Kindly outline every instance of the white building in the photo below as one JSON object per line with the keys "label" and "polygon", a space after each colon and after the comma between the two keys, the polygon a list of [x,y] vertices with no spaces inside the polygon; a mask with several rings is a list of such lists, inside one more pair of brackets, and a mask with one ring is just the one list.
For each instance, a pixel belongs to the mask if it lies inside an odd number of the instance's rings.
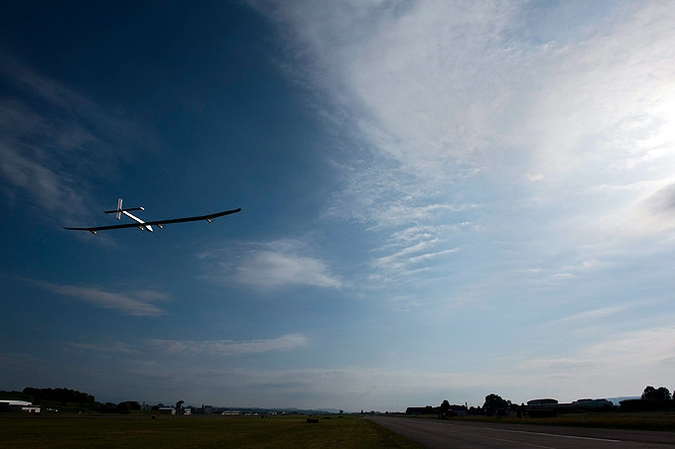
{"label": "white building", "polygon": [[15,412],[40,413],[40,405],[34,405],[30,402],[17,400],[0,400],[0,411]]}

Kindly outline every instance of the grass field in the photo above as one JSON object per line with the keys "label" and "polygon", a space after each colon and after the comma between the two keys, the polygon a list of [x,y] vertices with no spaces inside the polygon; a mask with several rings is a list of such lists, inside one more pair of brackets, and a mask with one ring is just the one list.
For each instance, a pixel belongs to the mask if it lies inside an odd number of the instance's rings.
{"label": "grass field", "polygon": [[25,448],[65,448],[82,447],[111,448],[128,447],[143,448],[173,447],[206,449],[211,448],[419,448],[419,446],[359,416],[331,417],[321,417],[318,423],[307,423],[307,417],[233,417],[211,416],[158,416],[154,419],[149,415],[103,416],[21,415],[0,415],[0,449]]}

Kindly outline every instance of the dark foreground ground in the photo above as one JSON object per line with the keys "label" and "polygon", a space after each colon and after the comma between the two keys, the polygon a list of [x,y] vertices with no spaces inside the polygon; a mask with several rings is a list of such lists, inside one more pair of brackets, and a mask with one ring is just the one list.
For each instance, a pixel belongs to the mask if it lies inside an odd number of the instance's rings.
{"label": "dark foreground ground", "polygon": [[675,432],[567,427],[470,422],[455,420],[446,421],[410,418],[374,416],[369,418],[376,423],[427,448],[434,449],[499,448],[507,449],[512,448],[570,449],[574,448],[615,449],[662,449],[675,447]]}
{"label": "dark foreground ground", "polygon": [[247,448],[264,449],[354,449],[387,448],[414,449],[420,446],[378,425],[359,416],[314,416],[310,423],[307,416],[266,417],[225,417],[217,415],[193,416],[153,416],[145,414],[129,415],[86,415],[48,414],[39,415],[17,414],[0,414],[0,449],[50,448],[55,449],[87,448],[106,449],[129,448],[139,449],[176,448],[186,449]]}

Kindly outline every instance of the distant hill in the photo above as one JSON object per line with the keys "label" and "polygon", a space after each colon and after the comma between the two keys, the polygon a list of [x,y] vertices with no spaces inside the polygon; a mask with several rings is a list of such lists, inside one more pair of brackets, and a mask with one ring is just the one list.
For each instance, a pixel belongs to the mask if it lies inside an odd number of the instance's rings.
{"label": "distant hill", "polygon": [[302,415],[329,414],[338,414],[339,410],[330,408],[314,409],[283,408],[268,408],[246,407],[220,407],[214,406],[211,410],[215,413],[220,413],[226,411],[237,411],[247,413],[271,413],[275,412],[278,413]]}
{"label": "distant hill", "polygon": [[620,401],[626,400],[639,399],[642,397],[638,396],[621,396],[623,397],[619,397],[605,398],[609,401],[613,403],[613,405],[618,406],[620,405]]}

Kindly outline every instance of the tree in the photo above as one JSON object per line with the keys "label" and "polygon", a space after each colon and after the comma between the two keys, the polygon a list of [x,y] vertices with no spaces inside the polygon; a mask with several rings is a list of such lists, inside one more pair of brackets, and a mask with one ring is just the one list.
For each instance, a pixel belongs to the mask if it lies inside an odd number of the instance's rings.
{"label": "tree", "polygon": [[492,393],[486,396],[483,406],[484,413],[488,415],[496,415],[503,414],[507,413],[510,405],[510,401],[504,399],[500,396],[496,394]]}
{"label": "tree", "polygon": [[117,413],[124,414],[129,414],[130,412],[128,405],[126,402],[122,402],[118,404],[117,404],[115,408],[115,412]]}
{"label": "tree", "polygon": [[439,408],[440,412],[443,413],[447,412],[450,408],[450,405],[447,399],[443,401]]}
{"label": "tree", "polygon": [[139,402],[137,401],[125,401],[117,405],[120,406],[124,404],[127,410],[132,411],[139,411],[141,410],[141,406]]}
{"label": "tree", "polygon": [[647,386],[644,390],[641,396],[641,400],[658,400],[662,401],[666,400],[671,400],[671,396],[670,392],[667,388],[662,386],[657,389],[652,386]]}
{"label": "tree", "polygon": [[36,404],[40,404],[44,401],[58,402],[64,405],[67,403],[92,404],[95,402],[95,397],[89,394],[65,388],[40,388],[26,387],[23,391],[24,395],[30,398],[31,401]]}

